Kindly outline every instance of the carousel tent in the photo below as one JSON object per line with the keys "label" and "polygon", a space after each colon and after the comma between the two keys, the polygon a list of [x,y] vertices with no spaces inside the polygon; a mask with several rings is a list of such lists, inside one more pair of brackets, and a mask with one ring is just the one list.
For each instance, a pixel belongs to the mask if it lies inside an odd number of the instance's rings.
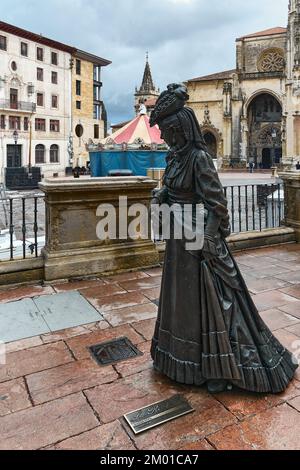
{"label": "carousel tent", "polygon": [[105,139],[103,139],[101,143],[105,146],[112,144],[125,144],[129,146],[137,144],[151,145],[155,144],[160,145],[164,144],[164,141],[160,138],[161,133],[157,125],[150,127],[149,118],[146,114],[141,114],[131,121],[123,126],[123,127]]}
{"label": "carousel tent", "polygon": [[92,176],[97,177],[104,176],[108,176],[110,171],[119,170],[130,170],[134,176],[146,176],[149,168],[165,168],[166,162],[167,147],[165,143],[161,138],[161,134],[158,126],[150,127],[149,117],[143,112],[138,116],[111,135],[101,141],[102,150],[90,151],[90,163]]}

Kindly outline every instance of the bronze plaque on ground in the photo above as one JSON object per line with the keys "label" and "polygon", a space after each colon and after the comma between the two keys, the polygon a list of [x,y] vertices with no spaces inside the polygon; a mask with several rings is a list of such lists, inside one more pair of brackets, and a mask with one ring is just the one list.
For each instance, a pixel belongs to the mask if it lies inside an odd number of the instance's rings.
{"label": "bronze plaque on ground", "polygon": [[158,402],[125,415],[124,417],[127,422],[135,434],[138,434],[172,420],[192,412],[195,411],[184,397],[180,395],[176,395],[171,398],[163,401]]}

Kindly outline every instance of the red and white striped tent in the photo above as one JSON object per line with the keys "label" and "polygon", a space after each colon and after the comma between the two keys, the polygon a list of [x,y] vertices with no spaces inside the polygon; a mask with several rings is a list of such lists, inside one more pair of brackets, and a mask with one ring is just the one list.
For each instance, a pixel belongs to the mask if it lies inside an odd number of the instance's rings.
{"label": "red and white striped tent", "polygon": [[157,125],[150,127],[149,118],[147,115],[143,114],[138,116],[111,135],[102,140],[101,143],[103,145],[116,144],[124,144],[131,145],[136,144],[143,145],[141,144],[148,145],[155,144],[159,145],[166,144],[161,138],[161,133]]}

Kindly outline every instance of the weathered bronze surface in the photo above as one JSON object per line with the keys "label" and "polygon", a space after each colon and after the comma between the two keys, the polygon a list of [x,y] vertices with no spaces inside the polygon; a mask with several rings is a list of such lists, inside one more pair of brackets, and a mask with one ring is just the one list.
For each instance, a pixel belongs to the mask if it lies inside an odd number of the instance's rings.
{"label": "weathered bronze surface", "polygon": [[163,137],[170,147],[162,189],[154,193],[153,203],[184,206],[189,203],[195,214],[200,203],[205,207],[204,228],[204,246],[196,251],[186,250],[186,239],[177,239],[173,235],[167,240],[158,316],[151,351],[155,369],[177,382],[192,385],[207,384],[209,392],[216,393],[230,389],[233,385],[249,391],[264,393],[280,393],[288,386],[298,366],[296,359],[277,340],[262,320],[252,299],[239,269],[226,243],[226,238],[230,233],[230,223],[225,195],[212,159],[209,154],[194,112],[184,104],[189,99],[185,85],[172,84],[160,95],[150,120],[151,125],[158,124]]}
{"label": "weathered bronze surface", "polygon": [[89,347],[90,352],[92,356],[96,361],[99,365],[104,366],[109,365],[125,360],[139,356],[143,355],[131,342],[129,339],[124,337],[111,341]]}
{"label": "weathered bronze surface", "polygon": [[127,422],[135,434],[138,434],[172,420],[193,412],[194,410],[183,396],[179,395],[176,395],[171,398],[163,401],[158,402],[125,415],[124,417]]}

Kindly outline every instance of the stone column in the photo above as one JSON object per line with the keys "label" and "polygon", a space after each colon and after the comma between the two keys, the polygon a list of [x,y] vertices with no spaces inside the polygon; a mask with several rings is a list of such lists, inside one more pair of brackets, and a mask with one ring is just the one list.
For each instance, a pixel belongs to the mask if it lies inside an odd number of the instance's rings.
{"label": "stone column", "polygon": [[287,171],[289,172],[280,173],[279,176],[284,182],[285,211],[285,224],[295,229],[296,237],[297,241],[300,242],[300,171]]}
{"label": "stone column", "polygon": [[[119,238],[119,213],[121,212],[128,224],[137,217],[128,217],[127,212],[119,211],[119,196],[128,198],[128,207],[134,204],[142,204],[149,208],[152,190],[156,187],[157,182],[145,177],[111,178],[97,178],[83,177],[77,180],[68,178],[55,178],[47,179],[40,185],[40,189],[45,193],[46,213],[46,244],[43,254],[45,265],[45,280],[52,280],[88,276],[104,273],[112,273],[158,265],[159,256],[155,246],[150,237],[150,213],[148,217],[149,227],[147,239],[130,240],[125,230],[124,240]],[[117,238],[104,240],[97,237],[96,228],[102,217],[97,215],[97,209],[100,204],[109,204],[116,210],[117,218],[116,226],[117,230]]]}

